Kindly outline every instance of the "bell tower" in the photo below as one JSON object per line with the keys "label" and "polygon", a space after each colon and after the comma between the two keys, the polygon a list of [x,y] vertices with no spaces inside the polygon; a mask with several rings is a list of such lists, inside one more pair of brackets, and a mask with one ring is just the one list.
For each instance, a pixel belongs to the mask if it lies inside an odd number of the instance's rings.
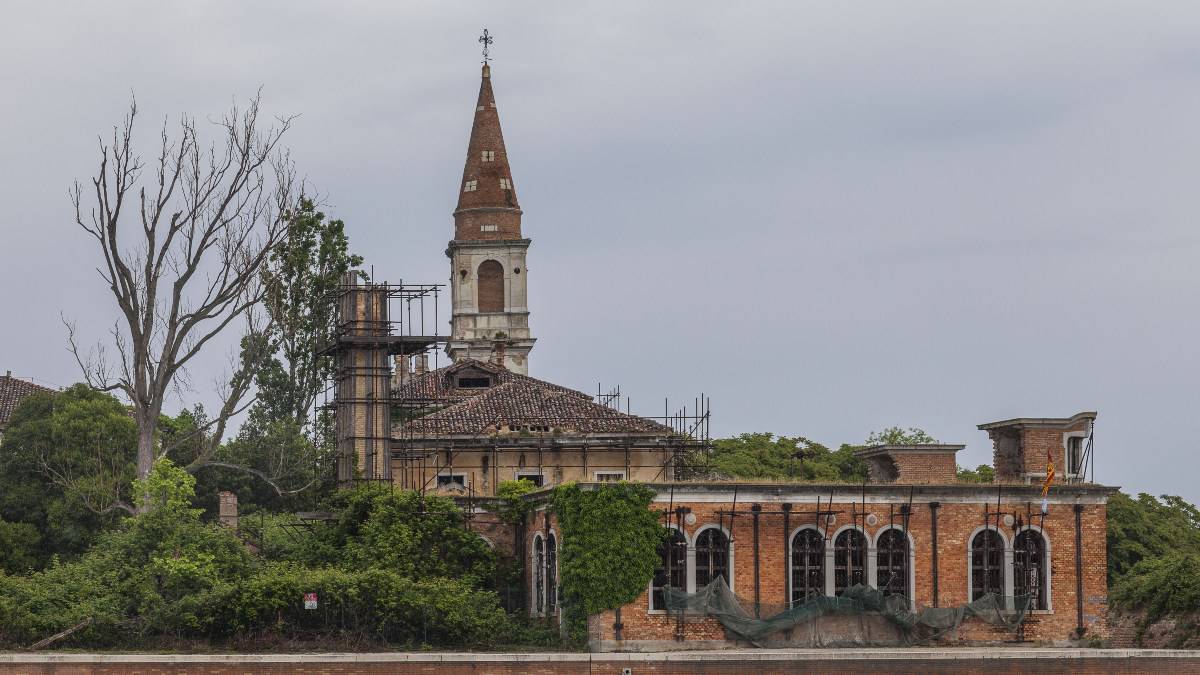
{"label": "bell tower", "polygon": [[445,349],[454,362],[470,359],[491,361],[520,374],[528,374],[528,356],[535,342],[529,327],[526,256],[531,240],[522,236],[520,208],[503,138],[491,80],[490,66],[485,61],[462,180],[458,187],[458,204],[454,212],[455,234],[446,251],[451,263],[452,316],[450,338]]}

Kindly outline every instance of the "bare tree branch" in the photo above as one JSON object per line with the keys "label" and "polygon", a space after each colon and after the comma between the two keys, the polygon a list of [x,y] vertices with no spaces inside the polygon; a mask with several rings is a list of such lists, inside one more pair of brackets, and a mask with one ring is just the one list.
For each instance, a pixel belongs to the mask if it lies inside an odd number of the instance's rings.
{"label": "bare tree branch", "polygon": [[[295,179],[291,161],[279,144],[294,118],[280,118],[276,126],[264,129],[259,122],[259,97],[253,97],[244,111],[235,107],[214,123],[221,140],[205,147],[193,118],[181,117],[173,139],[164,120],[158,152],[143,182],[143,162],[132,146],[138,107],[135,99],[121,124],[113,128],[111,142],[100,141],[100,167],[91,182],[90,206],[85,208],[84,189],[77,181],[71,189],[76,224],[97,242],[103,260],[97,271],[110,289],[120,315],[108,344],[116,351],[118,368],[114,373],[102,347],[83,355],[79,348],[74,325],[66,320],[69,347],[88,383],[97,388],[122,391],[132,404],[138,428],[137,476],[147,476],[156,457],[155,433],[166,395],[182,382],[185,366],[230,327],[247,321],[250,336],[265,329],[246,320],[263,297],[260,270],[286,234],[285,214],[293,199]],[[211,460],[231,417],[241,409],[264,353],[240,362],[226,390],[205,449],[191,464],[198,466]]]}

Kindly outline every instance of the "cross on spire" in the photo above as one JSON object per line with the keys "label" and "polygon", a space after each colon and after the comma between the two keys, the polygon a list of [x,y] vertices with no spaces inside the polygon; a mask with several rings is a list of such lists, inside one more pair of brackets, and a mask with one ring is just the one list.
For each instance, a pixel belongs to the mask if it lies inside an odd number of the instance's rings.
{"label": "cross on spire", "polygon": [[482,52],[483,58],[483,62],[486,66],[490,60],[489,53],[489,46],[494,42],[494,38],[490,36],[488,31],[485,27],[482,34],[477,41],[483,45]]}

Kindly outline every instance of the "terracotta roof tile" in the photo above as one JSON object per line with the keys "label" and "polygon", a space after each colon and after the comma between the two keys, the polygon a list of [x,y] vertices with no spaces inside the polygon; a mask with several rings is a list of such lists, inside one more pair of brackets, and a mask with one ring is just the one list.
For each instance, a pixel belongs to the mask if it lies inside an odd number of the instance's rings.
{"label": "terracotta roof tile", "polygon": [[424,399],[445,402],[447,406],[431,414],[398,426],[398,434],[424,436],[508,433],[625,434],[672,435],[673,429],[649,419],[624,413],[594,401],[591,396],[578,391],[502,369],[493,370],[499,384],[489,388],[463,389],[452,386],[454,373],[472,365],[479,366],[481,362],[464,362],[424,374],[396,392],[402,398],[406,395],[421,395]]}
{"label": "terracotta roof tile", "polygon": [[54,390],[6,374],[6,376],[0,376],[0,429],[5,429],[12,414],[20,401],[32,394],[39,392],[53,392]]}

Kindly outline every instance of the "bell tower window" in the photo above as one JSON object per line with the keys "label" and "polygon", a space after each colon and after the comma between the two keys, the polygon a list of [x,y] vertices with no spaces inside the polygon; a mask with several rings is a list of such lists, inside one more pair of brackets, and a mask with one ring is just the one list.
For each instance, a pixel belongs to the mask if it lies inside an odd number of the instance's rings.
{"label": "bell tower window", "polygon": [[481,158],[483,162],[490,162],[495,161],[495,150],[483,150],[481,154]]}
{"label": "bell tower window", "polygon": [[504,290],[504,273],[502,265],[494,260],[487,260],[478,267],[478,311],[483,312],[501,312],[505,311]]}

